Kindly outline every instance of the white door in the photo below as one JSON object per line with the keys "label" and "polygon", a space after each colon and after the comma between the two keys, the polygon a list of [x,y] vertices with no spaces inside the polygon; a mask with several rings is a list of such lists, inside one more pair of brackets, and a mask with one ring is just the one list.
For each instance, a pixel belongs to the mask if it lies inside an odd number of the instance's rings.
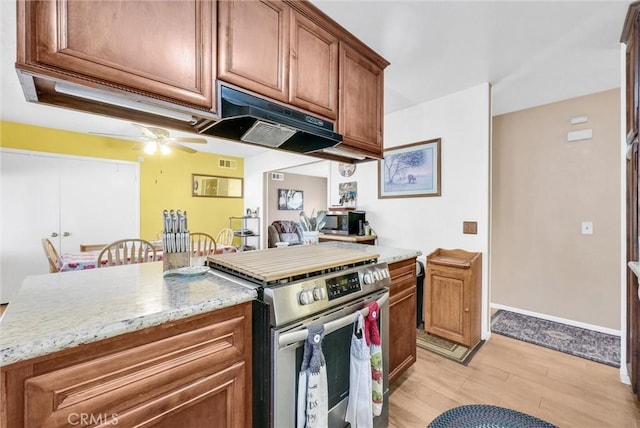
{"label": "white door", "polygon": [[80,244],[106,244],[119,239],[139,237],[139,198],[138,165],[133,163],[103,162],[87,159],[61,159],[60,184],[61,211],[60,220],[61,239],[60,254],[80,251]]}
{"label": "white door", "polygon": [[26,276],[50,272],[41,242],[42,238],[48,237],[60,253],[77,252],[81,243],[92,244],[106,243],[122,238],[139,236],[139,166],[134,163],[55,155],[33,152],[1,150],[1,204],[0,211],[1,234],[0,239],[0,303],[10,302]]}
{"label": "white door", "polygon": [[57,159],[4,152],[0,154],[1,181],[1,197],[0,213],[1,219],[0,254],[0,303],[6,303],[17,291],[25,276],[50,272],[41,241],[46,236],[55,246],[59,246],[59,164]]}

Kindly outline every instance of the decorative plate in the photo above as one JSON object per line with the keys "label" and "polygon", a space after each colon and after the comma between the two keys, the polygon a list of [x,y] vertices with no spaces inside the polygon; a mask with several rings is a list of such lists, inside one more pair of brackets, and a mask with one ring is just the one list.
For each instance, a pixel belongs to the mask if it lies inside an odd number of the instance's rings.
{"label": "decorative plate", "polygon": [[211,269],[207,266],[188,266],[181,268],[170,270],[164,272],[164,276],[170,275],[193,276],[198,275],[202,275]]}
{"label": "decorative plate", "polygon": [[356,166],[355,164],[346,163],[340,162],[338,165],[338,170],[340,174],[344,177],[349,177],[355,172]]}

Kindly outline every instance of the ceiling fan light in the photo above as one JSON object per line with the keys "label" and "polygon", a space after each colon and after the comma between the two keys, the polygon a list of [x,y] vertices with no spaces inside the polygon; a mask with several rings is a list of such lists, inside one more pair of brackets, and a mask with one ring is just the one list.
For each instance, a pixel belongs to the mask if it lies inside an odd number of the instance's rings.
{"label": "ceiling fan light", "polygon": [[161,144],[160,147],[160,153],[163,155],[167,155],[171,153],[171,151],[170,147],[164,144]]}
{"label": "ceiling fan light", "polygon": [[158,147],[157,143],[154,141],[147,141],[149,142],[145,143],[144,150],[144,152],[150,155],[154,155],[158,148]]}

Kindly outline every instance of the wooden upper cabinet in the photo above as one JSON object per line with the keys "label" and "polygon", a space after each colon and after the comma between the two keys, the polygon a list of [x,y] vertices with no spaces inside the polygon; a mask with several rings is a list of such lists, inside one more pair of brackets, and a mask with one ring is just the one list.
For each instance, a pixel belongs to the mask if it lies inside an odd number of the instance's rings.
{"label": "wooden upper cabinet", "polygon": [[218,2],[218,78],[246,89],[283,102],[288,102],[289,39],[290,7],[280,1],[253,1],[231,0]]}
{"label": "wooden upper cabinet", "polygon": [[42,0],[32,1],[18,0],[18,47],[17,70],[36,75],[53,76],[58,79],[110,87],[209,110],[213,108],[214,100],[215,23],[215,4],[210,1],[137,1],[123,0],[101,1],[65,0]]}
{"label": "wooden upper cabinet", "polygon": [[338,58],[339,42],[336,36],[300,14],[292,10],[291,17],[291,34],[289,94],[289,102],[293,105],[297,106],[331,119],[337,119],[338,101]]}
{"label": "wooden upper cabinet", "polygon": [[340,43],[340,50],[339,89],[340,96],[338,132],[342,134],[344,139],[339,148],[351,148],[369,153],[375,157],[382,157],[383,147],[383,68],[362,54],[345,43]]}
{"label": "wooden upper cabinet", "polygon": [[218,78],[248,90],[332,119],[337,118],[338,78],[338,39],[327,30],[280,1],[251,1],[233,0],[219,2],[219,49]]}

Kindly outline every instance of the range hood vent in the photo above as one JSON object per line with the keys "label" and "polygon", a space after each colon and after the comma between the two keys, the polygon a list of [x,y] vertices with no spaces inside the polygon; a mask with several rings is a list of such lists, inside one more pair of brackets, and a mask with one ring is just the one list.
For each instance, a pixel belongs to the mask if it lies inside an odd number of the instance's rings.
{"label": "range hood vent", "polygon": [[342,136],[333,131],[333,124],[325,120],[243,92],[221,85],[220,89],[221,103],[221,120],[199,130],[199,133],[227,139],[300,153],[311,153],[336,146],[342,141]]}

